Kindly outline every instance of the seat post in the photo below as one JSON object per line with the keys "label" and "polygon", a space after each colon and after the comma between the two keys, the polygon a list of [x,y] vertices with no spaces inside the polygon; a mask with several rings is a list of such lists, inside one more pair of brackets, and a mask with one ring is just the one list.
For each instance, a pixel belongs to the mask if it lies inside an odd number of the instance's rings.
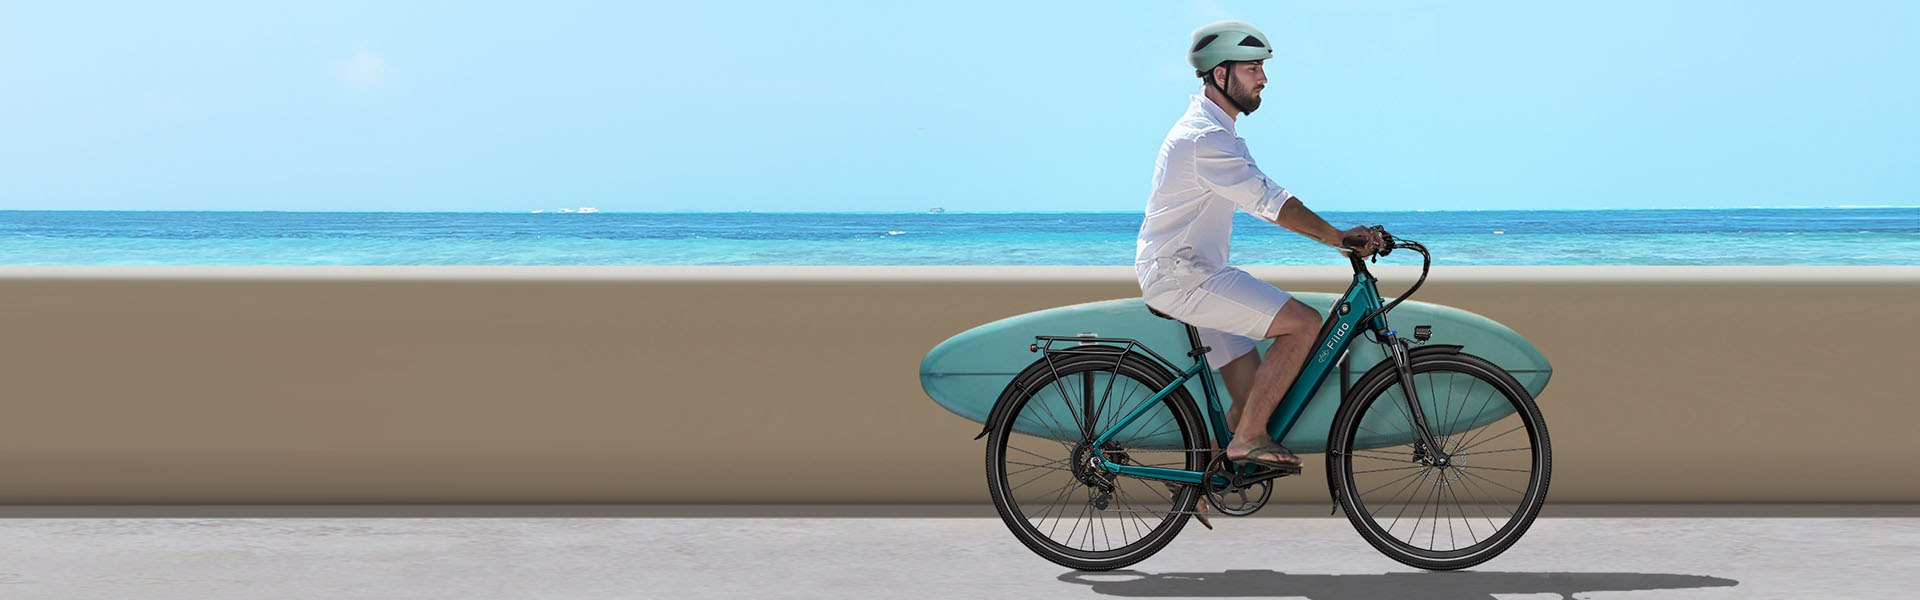
{"label": "seat post", "polygon": [[[1182,322],[1186,329],[1188,334],[1192,350],[1198,351],[1202,346],[1202,343],[1198,335],[1197,330],[1194,326]],[[1196,360],[1199,357],[1195,356]]]}
{"label": "seat post", "polygon": [[1192,352],[1188,355],[1197,358],[1201,355],[1199,351],[1203,346],[1196,328],[1189,324],[1150,306],[1147,306],[1148,311],[1155,316],[1181,323],[1186,328]]}

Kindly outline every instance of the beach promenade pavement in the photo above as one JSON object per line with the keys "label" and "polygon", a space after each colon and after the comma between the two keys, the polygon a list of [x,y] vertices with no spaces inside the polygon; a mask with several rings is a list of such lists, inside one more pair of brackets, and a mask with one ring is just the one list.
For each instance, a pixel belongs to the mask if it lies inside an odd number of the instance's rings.
{"label": "beach promenade pavement", "polygon": [[522,517],[515,512],[555,514],[553,509],[394,508],[156,507],[133,519],[125,507],[9,507],[0,512],[0,598],[116,598],[217,600],[246,598],[573,599],[598,598],[1310,598],[1318,600],[1383,598],[1506,599],[1910,598],[1920,594],[1920,514],[1909,506],[1845,516],[1799,517],[1792,511],[1771,516],[1635,515],[1619,508],[1540,518],[1516,546],[1492,561],[1465,572],[1426,572],[1396,564],[1369,547],[1341,516],[1327,517],[1325,506],[1270,506],[1280,517],[1217,518],[1215,532],[1190,525],[1171,545],[1130,570],[1087,574],[1055,566],[1030,553],[980,506],[937,517],[915,508],[804,508],[768,518],[765,507],[693,510],[698,516],[662,516],[658,509],[573,509],[584,516]]}

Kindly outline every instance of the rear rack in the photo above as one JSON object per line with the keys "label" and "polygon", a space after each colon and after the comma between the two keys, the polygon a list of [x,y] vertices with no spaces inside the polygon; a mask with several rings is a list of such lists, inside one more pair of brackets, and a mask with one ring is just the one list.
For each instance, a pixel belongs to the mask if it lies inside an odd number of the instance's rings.
{"label": "rear rack", "polygon": [[[1123,343],[1122,353],[1132,353],[1136,348],[1176,373],[1184,370],[1134,339],[1128,338],[1111,338],[1068,336],[1034,336],[1037,341],[1028,348],[1033,352],[1041,352],[1048,355],[1057,354],[1084,354],[1103,353],[1107,352],[1092,350],[1086,346],[1094,346],[1102,348],[1112,348]],[[1065,348],[1053,348],[1056,342],[1073,342],[1073,345]]]}

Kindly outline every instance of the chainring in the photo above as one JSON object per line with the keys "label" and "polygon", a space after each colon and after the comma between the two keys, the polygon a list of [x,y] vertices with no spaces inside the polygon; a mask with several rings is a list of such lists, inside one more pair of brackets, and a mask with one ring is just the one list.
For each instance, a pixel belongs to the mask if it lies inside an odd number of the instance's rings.
{"label": "chainring", "polygon": [[1270,498],[1272,491],[1272,479],[1267,479],[1243,486],[1230,483],[1225,486],[1214,486],[1216,476],[1226,478],[1230,481],[1237,481],[1242,477],[1234,471],[1237,466],[1226,458],[1225,453],[1217,453],[1205,470],[1201,487],[1209,504],[1222,514],[1235,517],[1251,515],[1263,507]]}

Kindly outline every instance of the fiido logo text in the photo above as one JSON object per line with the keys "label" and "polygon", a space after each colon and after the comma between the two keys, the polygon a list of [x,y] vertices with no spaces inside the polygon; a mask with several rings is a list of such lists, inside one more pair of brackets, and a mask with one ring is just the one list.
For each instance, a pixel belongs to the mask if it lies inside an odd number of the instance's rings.
{"label": "fiido logo text", "polygon": [[1318,352],[1315,358],[1315,362],[1325,362],[1332,351],[1344,337],[1345,334],[1350,330],[1351,324],[1342,322],[1338,328],[1330,335],[1322,350]]}

